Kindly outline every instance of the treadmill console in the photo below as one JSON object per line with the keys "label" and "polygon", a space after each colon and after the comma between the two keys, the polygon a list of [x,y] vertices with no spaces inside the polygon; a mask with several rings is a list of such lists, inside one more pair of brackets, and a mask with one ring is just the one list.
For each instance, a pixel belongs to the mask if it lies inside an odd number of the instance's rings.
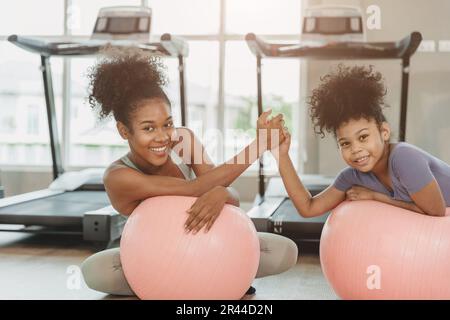
{"label": "treadmill console", "polygon": [[366,35],[363,27],[362,12],[360,8],[350,6],[322,5],[309,7],[304,10],[303,17],[303,23],[301,38],[302,42],[312,46],[315,42],[318,46],[329,43],[340,42],[366,42]]}
{"label": "treadmill console", "polygon": [[94,28],[91,39],[108,40],[123,40],[141,42],[149,42],[151,24],[152,12],[151,8],[140,6],[116,6],[114,7],[107,7],[100,9]]}

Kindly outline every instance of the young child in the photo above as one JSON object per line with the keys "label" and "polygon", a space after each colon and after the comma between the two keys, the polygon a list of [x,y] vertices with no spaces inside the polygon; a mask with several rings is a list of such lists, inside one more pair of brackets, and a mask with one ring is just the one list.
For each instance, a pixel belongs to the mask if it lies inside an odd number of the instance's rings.
{"label": "young child", "polygon": [[374,200],[428,215],[444,216],[446,207],[450,207],[450,165],[415,146],[404,142],[390,143],[391,130],[382,111],[386,90],[383,83],[381,74],[370,67],[359,66],[351,67],[339,65],[337,69],[323,77],[319,86],[314,90],[308,102],[310,109],[310,115],[314,124],[315,132],[324,135],[324,131],[334,133],[340,154],[348,166],[339,173],[334,183],[321,193],[313,197],[305,188],[297,175],[288,153],[290,142],[289,132],[285,131],[286,140],[273,153],[278,162],[280,173],[290,198],[300,214],[305,217],[311,217],[321,215],[332,209],[345,200]]}
{"label": "young child", "polygon": [[[225,202],[239,207],[238,195],[228,186],[237,178],[264,152],[284,139],[283,135],[274,135],[260,136],[230,161],[216,167],[205,152],[205,148],[190,129],[174,126],[171,109],[171,103],[163,89],[166,80],[162,64],[158,58],[143,55],[130,49],[129,52],[119,52],[99,62],[88,74],[91,81],[89,100],[92,107],[99,108],[100,118],[112,115],[116,121],[118,131],[122,138],[127,140],[130,152],[109,165],[104,176],[104,185],[112,205],[119,213],[129,216],[141,201],[151,197],[165,195],[193,196],[198,197],[194,204],[188,211],[188,217],[185,224],[186,232],[208,232],[221,212]],[[82,273],[87,284],[90,288],[110,294],[123,295],[134,295],[124,276],[120,259],[120,248],[114,248],[97,253],[86,260],[82,266]],[[256,278],[284,272],[296,264],[298,252],[296,244],[289,239],[278,235],[258,232],[261,254]],[[269,112],[265,112],[258,120],[257,128],[262,131],[281,133],[283,122],[281,114],[268,121]],[[254,293],[252,286],[247,293]]]}

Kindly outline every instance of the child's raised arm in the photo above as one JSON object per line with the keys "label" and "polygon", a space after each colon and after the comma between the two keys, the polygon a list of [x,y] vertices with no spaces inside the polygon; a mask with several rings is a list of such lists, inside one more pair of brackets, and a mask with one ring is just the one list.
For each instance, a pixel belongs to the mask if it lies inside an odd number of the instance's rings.
{"label": "child's raised arm", "polygon": [[280,174],[288,194],[299,214],[304,217],[312,217],[322,215],[335,207],[340,203],[345,200],[345,192],[339,190],[333,186],[330,186],[318,195],[312,197],[309,191],[305,188],[300,179],[288,154],[291,136],[286,130],[284,134],[286,138],[284,142],[277,148],[271,151],[278,162]]}

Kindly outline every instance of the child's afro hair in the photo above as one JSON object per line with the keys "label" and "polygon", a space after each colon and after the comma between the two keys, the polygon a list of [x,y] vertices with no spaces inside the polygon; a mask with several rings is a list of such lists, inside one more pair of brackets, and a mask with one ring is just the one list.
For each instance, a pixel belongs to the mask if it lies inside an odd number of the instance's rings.
{"label": "child's afro hair", "polygon": [[357,120],[363,118],[370,120],[375,120],[378,125],[387,120],[383,114],[382,109],[385,105],[384,98],[386,91],[381,73],[373,71],[373,66],[346,66],[340,63],[336,69],[322,77],[320,85],[312,91],[312,95],[308,98],[307,103],[309,106],[309,113],[313,123],[315,133],[319,134],[324,137],[324,131],[331,132],[336,136],[336,130],[344,123],[352,119]]}

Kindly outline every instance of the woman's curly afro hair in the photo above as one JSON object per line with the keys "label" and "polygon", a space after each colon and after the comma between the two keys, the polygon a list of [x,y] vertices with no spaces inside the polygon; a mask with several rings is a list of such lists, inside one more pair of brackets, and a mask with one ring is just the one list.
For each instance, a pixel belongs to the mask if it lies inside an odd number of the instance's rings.
{"label": "woman's curly afro hair", "polygon": [[170,102],[162,88],[168,83],[164,73],[165,67],[158,57],[145,54],[142,50],[136,48],[118,49],[110,47],[104,50],[102,59],[94,66],[88,70],[89,88],[89,105],[94,109],[98,109],[100,119],[104,119],[111,115],[118,121],[123,123],[130,128],[130,115],[138,106],[140,101],[147,99],[158,98],[163,99],[170,107]]}
{"label": "woman's curly afro hair", "polygon": [[375,120],[378,126],[386,120],[381,108],[385,106],[384,99],[386,92],[381,73],[373,71],[373,66],[346,66],[340,63],[337,68],[320,79],[321,83],[312,93],[307,102],[315,133],[324,136],[324,130],[329,133],[332,132],[336,137],[336,130],[344,123],[352,119],[357,120],[363,118],[370,120]]}

